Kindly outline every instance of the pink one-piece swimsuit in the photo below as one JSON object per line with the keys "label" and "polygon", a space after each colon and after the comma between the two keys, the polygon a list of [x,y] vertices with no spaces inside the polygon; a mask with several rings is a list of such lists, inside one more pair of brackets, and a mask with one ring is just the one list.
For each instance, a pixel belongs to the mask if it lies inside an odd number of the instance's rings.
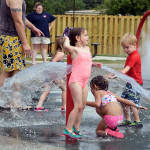
{"label": "pink one-piece swimsuit", "polygon": [[92,63],[92,59],[91,54],[90,52],[80,52],[78,56],[72,61],[72,71],[69,81],[69,85],[74,82],[78,82],[81,86],[83,89],[87,84],[91,74]]}

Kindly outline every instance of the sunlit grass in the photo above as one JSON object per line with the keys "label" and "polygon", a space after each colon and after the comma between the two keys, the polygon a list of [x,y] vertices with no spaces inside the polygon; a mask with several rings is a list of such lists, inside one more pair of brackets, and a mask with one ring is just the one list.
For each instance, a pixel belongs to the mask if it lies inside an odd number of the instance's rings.
{"label": "sunlit grass", "polygon": [[99,62],[103,64],[125,64],[125,60],[93,60],[93,62]]}
{"label": "sunlit grass", "polygon": [[[125,64],[125,60],[93,60],[93,62],[99,62],[103,64],[117,64],[121,65]],[[32,61],[32,58],[26,58],[27,61]],[[37,58],[36,61],[42,61],[42,59],[41,58]],[[27,63],[26,66],[27,67],[31,66],[32,65]],[[49,58],[46,60],[48,61],[51,59]],[[65,58],[65,63],[67,61]],[[1,74],[1,69],[0,72]]]}

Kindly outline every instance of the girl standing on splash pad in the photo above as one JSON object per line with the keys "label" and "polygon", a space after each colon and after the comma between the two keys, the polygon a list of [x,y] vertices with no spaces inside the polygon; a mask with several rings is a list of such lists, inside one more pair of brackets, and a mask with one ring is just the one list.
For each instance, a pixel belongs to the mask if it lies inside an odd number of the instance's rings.
{"label": "girl standing on splash pad", "polygon": [[120,133],[118,128],[116,127],[123,122],[123,115],[122,110],[118,102],[131,106],[133,106],[139,109],[143,109],[146,110],[147,108],[140,106],[126,99],[120,97],[108,91],[108,82],[104,77],[99,75],[93,78],[90,83],[91,91],[95,98],[95,102],[91,102],[87,101],[86,104],[87,105],[92,107],[96,107],[96,110],[98,114],[102,117],[102,119],[99,123],[96,129],[96,134],[99,136],[107,136],[105,135],[113,136],[119,138],[124,138],[124,137],[123,133]]}
{"label": "girl standing on splash pad", "polygon": [[[72,72],[69,81],[69,87],[71,92],[72,100],[73,98],[74,107],[72,111],[70,113],[66,127],[63,132],[63,135],[70,137],[70,138],[79,139],[83,137],[83,135],[81,134],[79,129],[82,116],[86,103],[88,92],[88,86],[87,84],[91,74],[92,60],[92,59],[89,47],[88,46],[87,47],[89,38],[87,34],[87,30],[86,30],[83,28],[75,28],[70,31],[69,38],[65,36],[64,49],[68,51],[71,57],[72,61]],[[97,63],[92,64],[97,67],[101,68],[101,64]],[[70,43],[69,41],[70,38]]]}
{"label": "girl standing on splash pad", "polygon": [[[64,37],[61,37],[57,39],[56,42],[56,51],[54,55],[50,61],[53,62],[64,62],[65,55],[65,51],[63,47],[64,41],[65,41]],[[66,106],[66,94],[65,81],[63,80],[57,80],[53,81],[54,84],[59,85],[59,87],[62,91],[62,96],[61,94],[62,100],[62,106],[60,106],[61,110],[64,111]],[[35,106],[35,111],[48,111],[48,109],[46,109],[43,107],[42,106],[46,98],[50,92],[50,90],[46,90],[48,91],[44,91],[40,97],[40,98],[36,107]]]}

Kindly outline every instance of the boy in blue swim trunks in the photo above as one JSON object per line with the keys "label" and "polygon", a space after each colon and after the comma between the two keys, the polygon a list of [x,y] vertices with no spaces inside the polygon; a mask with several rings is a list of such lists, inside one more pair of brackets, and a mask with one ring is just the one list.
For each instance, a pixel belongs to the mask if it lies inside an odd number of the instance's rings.
{"label": "boy in blue swim trunks", "polygon": [[[127,59],[126,60],[124,68],[121,72],[131,77],[137,81],[141,86],[143,83],[141,72],[141,59],[140,54],[139,54],[137,49],[136,48],[137,40],[135,36],[131,33],[127,33],[122,37],[121,42],[121,44],[124,50],[128,55]],[[121,125],[124,126],[134,126],[141,127],[143,126],[140,120],[138,110],[136,107],[129,106],[122,104],[124,114],[125,118]],[[131,100],[133,102],[138,106],[140,99],[140,94],[132,89],[132,86],[129,82],[128,84],[127,82],[125,91],[123,92],[121,97],[127,99]],[[133,116],[134,120],[132,123],[131,120],[130,111],[134,112],[133,113]]]}

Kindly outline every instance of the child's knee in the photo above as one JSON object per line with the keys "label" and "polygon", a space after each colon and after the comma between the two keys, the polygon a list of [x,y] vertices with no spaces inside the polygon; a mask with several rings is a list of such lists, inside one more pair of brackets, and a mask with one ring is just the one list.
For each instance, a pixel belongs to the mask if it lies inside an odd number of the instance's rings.
{"label": "child's knee", "polygon": [[79,105],[78,107],[78,111],[83,111],[85,107],[84,105]]}
{"label": "child's knee", "polygon": [[15,82],[14,82],[12,86],[12,89],[16,91],[19,91],[20,89],[20,84]]}
{"label": "child's knee", "polygon": [[101,135],[102,130],[98,129],[96,129],[96,135],[99,136]]}

